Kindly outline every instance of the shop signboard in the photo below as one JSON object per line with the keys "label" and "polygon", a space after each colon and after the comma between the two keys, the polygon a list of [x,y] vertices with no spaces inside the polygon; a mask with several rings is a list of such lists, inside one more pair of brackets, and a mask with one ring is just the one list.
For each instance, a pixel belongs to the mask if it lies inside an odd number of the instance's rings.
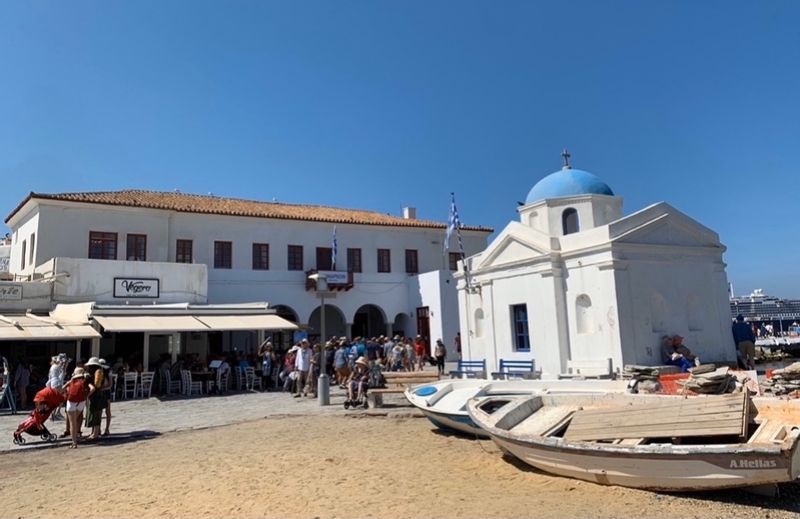
{"label": "shop signboard", "polygon": [[113,297],[118,298],[159,298],[159,280],[148,278],[114,278],[114,288]]}

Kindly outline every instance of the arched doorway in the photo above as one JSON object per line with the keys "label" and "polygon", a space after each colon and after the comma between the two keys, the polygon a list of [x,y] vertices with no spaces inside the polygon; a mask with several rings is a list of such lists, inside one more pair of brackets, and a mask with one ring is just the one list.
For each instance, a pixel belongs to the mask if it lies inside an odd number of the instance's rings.
{"label": "arched doorway", "polygon": [[275,310],[276,314],[280,317],[294,323],[298,323],[298,316],[297,312],[290,307],[286,305],[276,305],[271,308]]}
{"label": "arched doorway", "polygon": [[386,325],[386,320],[385,315],[381,308],[375,305],[368,304],[360,307],[356,312],[353,319],[352,332],[352,337],[375,337],[385,334],[387,330]]}
{"label": "arched doorway", "polygon": [[399,313],[395,318],[393,323],[393,327],[392,334],[397,335],[408,336],[410,332],[409,325],[409,319],[407,314],[403,313]]}
{"label": "arched doorway", "polygon": [[[325,303],[325,331],[326,339],[332,336],[344,336],[346,332],[346,324],[344,315],[338,307]],[[319,341],[322,333],[321,324],[321,306],[318,306],[311,314],[309,318],[309,340],[313,342]]]}

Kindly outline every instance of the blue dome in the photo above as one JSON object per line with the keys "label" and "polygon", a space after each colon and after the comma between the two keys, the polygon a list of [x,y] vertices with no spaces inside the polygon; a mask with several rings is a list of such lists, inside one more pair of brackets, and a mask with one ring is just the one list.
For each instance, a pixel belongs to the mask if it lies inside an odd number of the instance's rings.
{"label": "blue dome", "polygon": [[547,176],[534,185],[528,194],[526,200],[526,205],[543,199],[593,194],[614,195],[610,187],[596,176],[586,171],[568,168],[560,170]]}

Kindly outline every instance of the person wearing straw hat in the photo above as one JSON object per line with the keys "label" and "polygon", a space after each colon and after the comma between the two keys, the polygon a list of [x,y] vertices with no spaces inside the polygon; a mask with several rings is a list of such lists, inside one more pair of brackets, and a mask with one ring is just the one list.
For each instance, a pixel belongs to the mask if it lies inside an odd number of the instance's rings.
{"label": "person wearing straw hat", "polygon": [[[64,376],[65,378],[64,366],[66,363],[66,355],[62,354],[51,357],[51,365],[48,372],[48,379],[46,385],[48,387],[61,391],[64,384]],[[60,413],[61,407],[59,406],[54,411],[51,417],[52,422],[63,418]]]}
{"label": "person wearing straw hat", "polygon": [[370,368],[368,359],[361,355],[355,362],[355,368],[349,379],[348,390],[348,401],[351,403],[359,402],[363,400],[366,395],[367,384],[369,377],[369,372]]}
{"label": "person wearing straw hat", "polygon": [[70,448],[77,448],[77,442],[79,437],[81,414],[85,408],[86,401],[91,395],[93,388],[87,380],[87,375],[83,368],[80,367],[75,369],[70,379],[64,386],[67,402],[66,408],[69,428],[70,429],[72,442]]}
{"label": "person wearing straw hat", "polygon": [[92,357],[85,363],[85,370],[89,374],[90,394],[86,408],[86,426],[91,428],[91,432],[87,439],[91,441],[96,440],[100,435],[102,419],[102,413],[105,408],[104,392],[102,390],[104,386],[104,380],[102,366],[98,357]]}

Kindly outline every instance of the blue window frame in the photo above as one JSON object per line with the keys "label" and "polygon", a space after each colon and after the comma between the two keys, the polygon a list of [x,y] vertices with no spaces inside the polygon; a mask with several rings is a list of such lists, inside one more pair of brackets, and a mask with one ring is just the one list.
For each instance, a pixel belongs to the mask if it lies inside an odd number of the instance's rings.
{"label": "blue window frame", "polygon": [[526,304],[511,305],[511,312],[513,327],[513,332],[515,344],[515,351],[530,351],[529,327],[528,323],[527,308]]}

